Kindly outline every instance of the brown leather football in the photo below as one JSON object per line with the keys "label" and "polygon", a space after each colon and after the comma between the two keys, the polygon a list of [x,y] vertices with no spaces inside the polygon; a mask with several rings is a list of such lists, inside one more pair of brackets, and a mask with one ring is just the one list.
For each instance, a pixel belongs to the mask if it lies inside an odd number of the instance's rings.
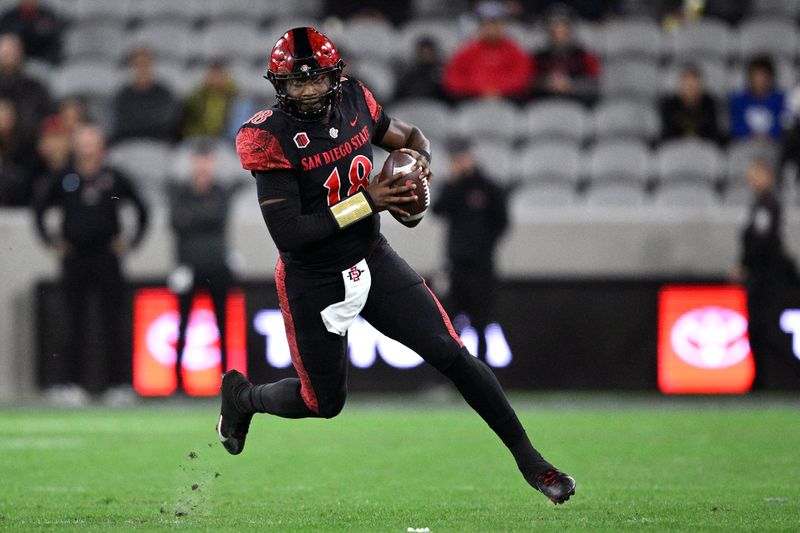
{"label": "brown leather football", "polygon": [[397,205],[401,208],[411,214],[407,217],[402,217],[392,212],[393,217],[408,227],[413,227],[420,223],[431,201],[429,184],[426,178],[420,178],[421,169],[410,171],[416,162],[412,156],[399,150],[395,150],[390,153],[383,166],[379,176],[380,180],[387,180],[399,172],[409,172],[406,176],[396,182],[396,186],[415,183],[418,188],[405,194],[409,196],[417,195],[417,201]]}

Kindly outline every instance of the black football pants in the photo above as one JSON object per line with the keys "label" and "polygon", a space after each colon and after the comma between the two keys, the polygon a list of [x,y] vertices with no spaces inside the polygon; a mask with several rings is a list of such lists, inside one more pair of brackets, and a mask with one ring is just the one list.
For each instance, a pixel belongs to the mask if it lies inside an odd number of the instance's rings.
{"label": "black football pants", "polygon": [[[360,315],[379,331],[413,350],[452,381],[465,399],[510,448],[524,437],[524,431],[492,371],[465,349],[440,303],[421,277],[383,241],[367,259],[372,279],[368,300]],[[344,287],[341,273],[323,274],[288,268],[280,261],[276,269],[276,281],[293,363],[299,377],[254,387],[239,398],[243,408],[289,418],[318,417],[335,417],[343,408],[347,392],[347,354],[346,337],[327,332],[319,313],[329,305],[344,300]]]}

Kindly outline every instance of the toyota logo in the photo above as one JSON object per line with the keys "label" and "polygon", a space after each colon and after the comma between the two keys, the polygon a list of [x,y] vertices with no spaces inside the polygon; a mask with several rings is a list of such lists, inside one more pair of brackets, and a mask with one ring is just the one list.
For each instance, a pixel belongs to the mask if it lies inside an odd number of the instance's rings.
{"label": "toyota logo", "polygon": [[727,308],[709,306],[692,310],[682,315],[673,326],[670,339],[674,351],[683,361],[693,366],[703,368],[724,368],[732,366],[746,358],[750,351],[747,335],[747,320],[742,314]]}
{"label": "toyota logo", "polygon": [[[213,312],[203,309],[196,309],[191,314],[187,330],[186,343],[182,365],[185,369],[192,371],[206,370],[218,366],[220,362],[219,333]],[[147,330],[145,340],[148,349],[153,358],[163,366],[174,366],[176,362],[176,345],[178,336],[179,314],[173,310],[162,314],[151,323]]]}

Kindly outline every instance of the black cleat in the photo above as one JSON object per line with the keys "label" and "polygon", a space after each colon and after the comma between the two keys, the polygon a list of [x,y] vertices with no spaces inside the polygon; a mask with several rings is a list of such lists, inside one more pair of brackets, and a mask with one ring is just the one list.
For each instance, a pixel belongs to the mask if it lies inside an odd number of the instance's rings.
{"label": "black cleat", "polygon": [[250,383],[244,375],[234,369],[222,375],[221,394],[221,407],[219,420],[216,427],[220,440],[227,451],[233,455],[240,454],[243,450],[250,422],[254,413],[243,413],[237,406],[236,397],[243,388],[250,387]]}
{"label": "black cleat", "polygon": [[576,483],[574,479],[568,475],[556,469],[549,469],[536,476],[535,481],[533,485],[535,489],[541,492],[555,504],[562,504],[575,494]]}

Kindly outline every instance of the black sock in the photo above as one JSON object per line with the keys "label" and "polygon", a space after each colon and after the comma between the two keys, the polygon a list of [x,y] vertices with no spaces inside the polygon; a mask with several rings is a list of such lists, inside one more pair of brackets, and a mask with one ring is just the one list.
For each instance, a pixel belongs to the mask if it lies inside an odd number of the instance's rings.
{"label": "black sock", "polygon": [[274,383],[252,386],[239,391],[237,395],[237,407],[244,412],[251,413],[267,413],[286,418],[302,418],[316,416],[305,404],[300,393],[300,381],[296,378],[288,378]]}
{"label": "black sock", "polygon": [[532,445],[523,427],[509,403],[495,375],[487,365],[463,350],[452,364],[441,372],[451,379],[468,404],[477,412],[510,450],[520,470],[529,483],[540,473],[553,468]]}

